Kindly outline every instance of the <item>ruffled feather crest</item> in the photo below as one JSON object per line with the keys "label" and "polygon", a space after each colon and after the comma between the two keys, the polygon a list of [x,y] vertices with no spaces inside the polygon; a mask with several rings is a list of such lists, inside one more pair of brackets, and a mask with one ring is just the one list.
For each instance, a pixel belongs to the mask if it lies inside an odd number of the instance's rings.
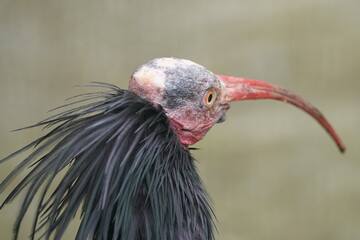
{"label": "ruffled feather crest", "polygon": [[[107,88],[103,92],[89,93],[81,95],[82,99],[61,107],[75,106],[74,107],[27,128],[43,126],[52,128],[47,134],[0,161],[4,162],[27,150],[34,149],[0,184],[0,193],[4,190],[14,177],[26,168],[31,170],[12,191],[1,206],[9,203],[23,191],[26,191],[14,228],[14,239],[17,239],[22,220],[36,194],[40,196],[37,206],[30,239],[60,239],[77,212],[81,209],[81,223],[76,235],[76,240],[91,239],[105,240],[112,239],[175,239],[213,239],[213,214],[208,202],[208,196],[195,169],[194,160],[188,150],[184,148],[171,128],[164,112],[133,93],[105,83],[98,83],[94,86]],[[64,175],[58,183],[53,181],[61,171]],[[55,190],[51,191],[49,186],[55,186]],[[77,106],[80,102],[85,105]]]}

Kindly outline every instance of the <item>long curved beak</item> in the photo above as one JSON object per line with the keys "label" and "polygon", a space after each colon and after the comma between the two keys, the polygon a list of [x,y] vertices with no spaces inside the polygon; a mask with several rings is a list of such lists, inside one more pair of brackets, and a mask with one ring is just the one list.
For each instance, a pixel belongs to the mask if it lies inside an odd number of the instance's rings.
{"label": "long curved beak", "polygon": [[298,95],[287,89],[268,83],[256,80],[215,74],[218,78],[222,81],[226,88],[226,92],[224,98],[225,103],[228,103],[232,101],[248,100],[265,99],[272,99],[285,102],[292,104],[306,112],[318,121],[322,127],[326,130],[335,142],[342,153],[345,151],[345,145],[339,137],[331,125],[320,111],[310,103]]}

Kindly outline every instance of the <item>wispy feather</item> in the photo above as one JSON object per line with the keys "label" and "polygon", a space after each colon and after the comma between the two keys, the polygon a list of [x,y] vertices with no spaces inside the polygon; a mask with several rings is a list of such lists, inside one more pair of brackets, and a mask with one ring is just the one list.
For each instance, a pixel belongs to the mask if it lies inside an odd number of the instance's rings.
{"label": "wispy feather", "polygon": [[[71,103],[59,108],[74,107],[26,128],[41,127],[50,128],[49,132],[16,152],[1,160],[0,163],[8,160],[25,151],[33,150],[0,184],[1,193],[15,177],[26,168],[31,168],[29,172],[6,198],[1,207],[9,203],[23,191],[26,191],[14,228],[14,239],[18,239],[18,235],[23,218],[35,196],[41,196],[37,205],[30,239],[61,239],[69,224],[79,210],[81,211],[81,222],[75,238],[79,240],[88,239],[106,240],[111,239],[151,239],[198,240],[213,239],[213,215],[206,192],[196,171],[193,158],[188,150],[180,144],[177,136],[173,131],[163,110],[153,107],[151,103],[133,93],[105,83],[93,83],[97,87],[104,87],[105,91],[82,94]],[[60,172],[64,174],[58,183],[54,181]]]}

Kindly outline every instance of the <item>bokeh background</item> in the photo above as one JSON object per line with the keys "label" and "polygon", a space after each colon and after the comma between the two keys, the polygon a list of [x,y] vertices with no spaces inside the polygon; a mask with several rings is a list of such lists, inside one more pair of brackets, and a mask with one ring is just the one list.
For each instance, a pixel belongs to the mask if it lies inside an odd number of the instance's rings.
{"label": "bokeh background", "polygon": [[[240,0],[202,1],[196,0],[168,1],[163,0],[141,1],[90,1],[0,0],[0,159],[11,153],[41,134],[41,129],[11,132],[11,130],[34,123],[48,116],[48,110],[64,103],[64,99],[84,90],[72,86],[93,81],[109,82],[126,89],[128,79],[137,66],[156,57],[169,56],[190,59],[217,73],[255,78],[284,86],[297,92],[320,108],[334,126],[349,149],[343,156],[324,131],[313,119],[292,106],[274,101],[253,101],[233,103],[225,123],[216,125],[203,141],[195,146],[201,149],[193,153],[199,159],[198,168],[212,198],[218,221],[217,239],[228,240],[301,240],[305,239],[348,240],[360,239],[360,106],[360,0]],[[0,210],[0,235],[3,240],[11,239],[12,225],[18,211],[19,199]],[[17,158],[0,166],[0,179],[4,178],[22,158]],[[25,228],[19,239],[26,239],[32,218],[30,213],[23,224]],[[76,220],[63,239],[73,239],[77,224]]]}

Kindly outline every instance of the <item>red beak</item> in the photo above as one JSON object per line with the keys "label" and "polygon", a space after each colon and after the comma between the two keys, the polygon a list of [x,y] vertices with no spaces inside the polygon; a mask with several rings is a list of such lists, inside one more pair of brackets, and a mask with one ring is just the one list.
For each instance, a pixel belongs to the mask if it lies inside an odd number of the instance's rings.
{"label": "red beak", "polygon": [[345,146],[331,125],[319,110],[310,103],[291,91],[281,87],[268,83],[256,80],[235,77],[215,74],[223,82],[226,87],[227,91],[225,95],[225,102],[227,103],[233,101],[247,100],[266,99],[272,99],[290,103],[303,110],[309,114],[318,121],[329,134],[335,142],[342,153],[345,151]]}

